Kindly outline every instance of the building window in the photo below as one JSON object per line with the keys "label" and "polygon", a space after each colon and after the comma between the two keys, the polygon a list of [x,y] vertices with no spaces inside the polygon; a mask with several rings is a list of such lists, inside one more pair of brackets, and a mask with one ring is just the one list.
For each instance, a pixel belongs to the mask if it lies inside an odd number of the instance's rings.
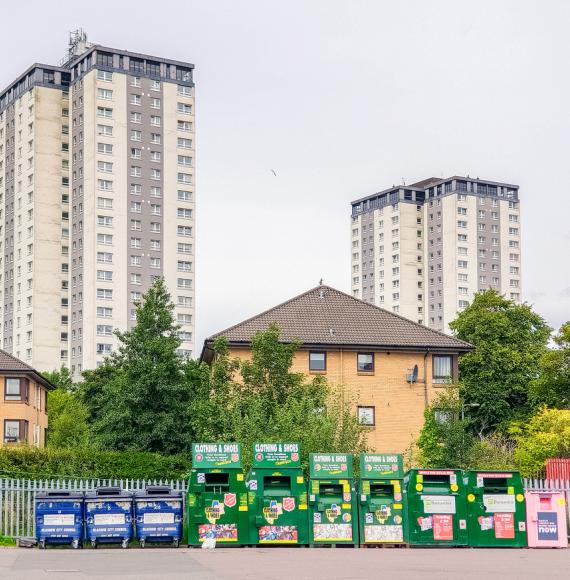
{"label": "building window", "polygon": [[326,352],[309,352],[309,371],[326,371]]}
{"label": "building window", "polygon": [[28,383],[27,379],[15,378],[8,378],[8,376],[5,380],[5,395],[4,399],[7,401],[23,401],[27,402],[28,398]]}
{"label": "building window", "polygon": [[358,420],[359,424],[365,426],[375,426],[375,406],[358,406],[357,408]]}
{"label": "building window", "polygon": [[374,372],[374,353],[357,353],[357,372]]}
{"label": "building window", "polygon": [[27,441],[28,421],[24,420],[12,420],[8,419],[4,421],[4,443],[16,442],[14,443]]}
{"label": "building window", "polygon": [[452,378],[452,355],[446,355],[442,356],[434,355],[433,358],[433,383],[447,383],[451,382]]}

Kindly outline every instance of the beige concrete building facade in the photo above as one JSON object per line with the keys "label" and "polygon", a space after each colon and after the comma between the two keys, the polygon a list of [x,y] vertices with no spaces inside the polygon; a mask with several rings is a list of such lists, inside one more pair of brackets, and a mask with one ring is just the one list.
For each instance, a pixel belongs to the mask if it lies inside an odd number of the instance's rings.
{"label": "beige concrete building facade", "polygon": [[473,178],[456,176],[446,179],[431,178],[409,186],[397,186],[352,202],[351,229],[351,279],[353,296],[385,308],[437,330],[449,332],[449,324],[469,303],[477,292],[493,288],[515,302],[522,301],[520,207],[518,186]]}
{"label": "beige concrete building facade", "polygon": [[94,368],[117,347],[114,329],[125,330],[134,324],[135,303],[157,277],[164,277],[175,305],[175,316],[180,328],[180,355],[189,356],[194,352],[195,232],[195,108],[192,64],[88,44],[85,37],[77,37],[62,68],[35,64],[0,95],[0,242],[2,246],[2,347],[37,368],[49,371],[65,363],[77,378],[84,369]]}

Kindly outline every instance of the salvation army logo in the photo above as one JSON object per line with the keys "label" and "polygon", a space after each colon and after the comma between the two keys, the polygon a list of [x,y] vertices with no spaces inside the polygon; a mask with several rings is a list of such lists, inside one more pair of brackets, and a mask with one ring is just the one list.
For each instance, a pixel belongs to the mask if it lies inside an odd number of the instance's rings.
{"label": "salvation army logo", "polygon": [[347,466],[344,462],[342,465],[341,463],[341,471],[345,472],[346,470],[347,472]]}
{"label": "salvation army logo", "polygon": [[294,461],[298,461],[299,459],[299,454],[297,453],[292,453],[291,455],[291,459]]}
{"label": "salvation army logo", "polygon": [[236,494],[232,493],[225,493],[224,496],[224,504],[228,507],[230,508],[235,506],[236,504]]}
{"label": "salvation army logo", "polygon": [[239,459],[239,455],[237,453],[233,453],[232,455],[231,453],[231,458],[232,462],[237,462]]}
{"label": "salvation army logo", "polygon": [[315,464],[315,471],[320,471],[321,469],[321,465],[319,464]]}
{"label": "salvation army logo", "polygon": [[294,510],[295,508],[295,498],[291,497],[285,497],[287,498],[283,498],[282,506],[284,511],[290,512]]}
{"label": "salvation army logo", "polygon": [[201,454],[197,454],[195,457],[197,462],[201,462],[203,460],[203,456]]}
{"label": "salvation army logo", "polygon": [[371,470],[372,472],[372,466],[371,464],[367,464],[366,466],[366,470],[370,472]]}
{"label": "salvation army logo", "polygon": [[262,461],[263,459],[263,455],[262,453],[258,453],[257,455],[256,453],[256,460],[258,461]]}

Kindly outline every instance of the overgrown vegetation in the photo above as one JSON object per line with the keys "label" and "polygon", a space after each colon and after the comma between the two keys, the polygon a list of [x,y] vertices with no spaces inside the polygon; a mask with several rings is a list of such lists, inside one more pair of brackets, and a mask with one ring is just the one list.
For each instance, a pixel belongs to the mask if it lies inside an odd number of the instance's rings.
{"label": "overgrown vegetation", "polygon": [[215,356],[211,367],[202,367],[200,385],[192,410],[193,425],[197,440],[235,440],[242,443],[246,465],[250,463],[252,443],[256,441],[300,441],[303,462],[306,467],[309,453],[321,451],[356,453],[364,450],[364,433],[354,413],[353,401],[347,400],[342,387],[330,387],[322,375],[309,380],[302,374],[290,371],[298,343],[284,344],[279,342],[279,329],[272,325],[267,331],[257,334],[252,341],[252,358],[248,362],[230,358],[227,342],[219,338],[214,345]]}
{"label": "overgrown vegetation", "polygon": [[98,451],[91,449],[44,449],[23,446],[19,447],[0,447],[0,473],[2,477],[18,477],[36,479],[48,479],[61,477],[80,478],[116,478],[153,479],[163,478],[174,479],[185,478],[190,470],[190,458],[186,455],[175,455],[165,456],[151,453],[135,452]]}

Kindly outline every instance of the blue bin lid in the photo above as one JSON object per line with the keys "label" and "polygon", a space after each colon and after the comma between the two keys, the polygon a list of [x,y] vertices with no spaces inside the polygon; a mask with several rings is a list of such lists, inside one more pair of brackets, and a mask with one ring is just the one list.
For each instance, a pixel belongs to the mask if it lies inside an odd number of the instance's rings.
{"label": "blue bin lid", "polygon": [[124,498],[132,499],[133,495],[133,492],[126,490],[122,489],[117,486],[100,486],[93,491],[85,493],[85,498],[90,500],[97,499],[126,499]]}
{"label": "blue bin lid", "polygon": [[177,499],[182,500],[182,491],[178,490],[173,490],[169,485],[151,485],[142,490],[135,492],[135,499],[159,499],[163,498],[167,500]]}
{"label": "blue bin lid", "polygon": [[64,501],[66,500],[71,501],[84,500],[84,492],[77,490],[60,490],[45,490],[37,492],[35,496],[36,500],[53,500]]}

